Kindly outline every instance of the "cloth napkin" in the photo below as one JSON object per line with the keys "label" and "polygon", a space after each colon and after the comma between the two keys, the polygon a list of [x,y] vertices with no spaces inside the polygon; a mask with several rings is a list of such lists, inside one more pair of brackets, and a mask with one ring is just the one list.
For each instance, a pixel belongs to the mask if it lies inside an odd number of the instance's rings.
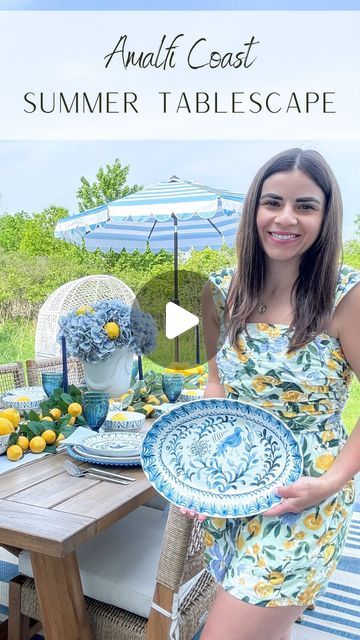
{"label": "cloth napkin", "polygon": [[83,440],[93,434],[95,435],[95,432],[88,427],[78,426],[70,436],[61,441],[61,447],[58,449],[62,449],[68,445],[78,444],[82,444]]}
{"label": "cloth napkin", "polygon": [[[28,451],[19,461],[11,461],[6,457],[6,453],[0,455],[0,475],[15,469],[20,466],[34,462],[40,459],[46,455],[53,455],[45,452],[40,454],[34,454]],[[83,440],[94,432],[89,428],[78,426],[75,430],[69,437],[63,440],[58,448],[58,451],[65,449],[67,444],[81,444]]]}

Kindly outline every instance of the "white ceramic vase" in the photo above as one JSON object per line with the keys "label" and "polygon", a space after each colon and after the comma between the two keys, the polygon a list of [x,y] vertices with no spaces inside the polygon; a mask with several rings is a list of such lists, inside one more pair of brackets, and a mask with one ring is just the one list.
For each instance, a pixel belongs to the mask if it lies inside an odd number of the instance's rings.
{"label": "white ceramic vase", "polygon": [[109,393],[111,397],[117,397],[129,389],[131,380],[133,360],[134,353],[125,347],[116,349],[107,360],[99,361],[93,363],[83,362],[85,375],[86,385],[89,390],[100,391],[104,391]]}

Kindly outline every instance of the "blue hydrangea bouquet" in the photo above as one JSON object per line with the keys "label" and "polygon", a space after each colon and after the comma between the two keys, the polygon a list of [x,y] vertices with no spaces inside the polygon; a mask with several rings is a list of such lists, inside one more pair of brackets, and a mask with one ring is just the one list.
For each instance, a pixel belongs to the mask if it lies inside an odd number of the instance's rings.
{"label": "blue hydrangea bouquet", "polygon": [[151,314],[143,312],[118,300],[111,300],[99,301],[91,305],[84,305],[62,317],[59,320],[60,329],[57,337],[58,341],[64,336],[66,341],[67,350],[70,355],[78,358],[88,363],[95,363],[101,361],[108,360],[115,351],[122,347],[126,347],[130,351],[138,355],[146,355],[155,350],[157,330],[155,322]]}

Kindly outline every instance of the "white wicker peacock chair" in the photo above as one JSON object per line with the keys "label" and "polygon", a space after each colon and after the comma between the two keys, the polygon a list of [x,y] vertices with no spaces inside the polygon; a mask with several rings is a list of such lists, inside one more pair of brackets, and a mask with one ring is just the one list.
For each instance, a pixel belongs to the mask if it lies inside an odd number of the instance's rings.
{"label": "white wicker peacock chair", "polygon": [[61,349],[56,340],[58,329],[58,321],[59,317],[80,306],[102,300],[118,299],[132,306],[135,300],[135,294],[128,286],[116,277],[105,275],[90,275],[67,283],[61,286],[50,295],[39,310],[35,338],[35,357],[38,362],[59,356]]}

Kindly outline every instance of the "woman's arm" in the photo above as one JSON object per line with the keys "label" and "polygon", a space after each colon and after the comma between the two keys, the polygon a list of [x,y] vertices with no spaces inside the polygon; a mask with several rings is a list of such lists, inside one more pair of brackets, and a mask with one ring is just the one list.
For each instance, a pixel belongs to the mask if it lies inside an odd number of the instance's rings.
{"label": "woman's arm", "polygon": [[[360,381],[360,285],[357,285],[345,296],[339,306],[339,336],[342,349],[345,356],[356,376]],[[354,475],[360,471],[360,418],[359,418],[352,432],[344,446],[331,467],[322,477],[334,493],[344,486]]]}
{"label": "woman's arm", "polygon": [[208,381],[206,385],[204,396],[206,398],[225,397],[224,389],[220,381],[216,361],[217,344],[220,328],[220,323],[213,299],[210,282],[207,282],[203,289],[202,296],[202,311],[203,329],[205,349],[208,362]]}
{"label": "woman's arm", "polygon": [[[269,516],[278,516],[288,512],[299,512],[308,507],[318,504],[323,500],[337,492],[360,470],[360,417],[353,431],[329,470],[319,478],[307,477],[302,477],[294,483],[285,487],[279,487],[276,493],[284,499],[281,504],[263,514]],[[345,356],[356,376],[360,381],[360,286],[356,285],[342,300],[337,310],[336,319],[341,346]]]}

